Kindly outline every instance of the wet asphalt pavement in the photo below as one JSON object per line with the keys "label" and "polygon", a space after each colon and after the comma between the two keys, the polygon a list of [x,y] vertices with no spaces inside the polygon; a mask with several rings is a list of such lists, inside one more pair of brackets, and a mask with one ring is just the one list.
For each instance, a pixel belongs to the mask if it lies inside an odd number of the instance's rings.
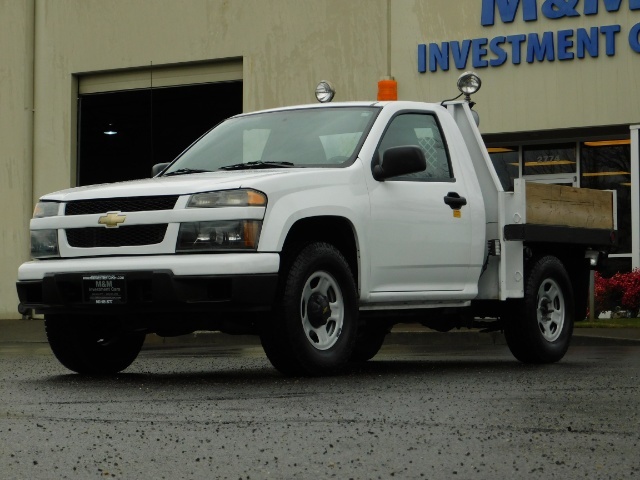
{"label": "wet asphalt pavement", "polygon": [[135,479],[216,478],[242,479],[407,478],[452,479],[572,478],[607,479],[640,478],[640,348],[636,346],[572,347],[562,363],[544,366],[528,366],[517,363],[503,344],[456,348],[410,345],[387,345],[373,361],[349,368],[343,375],[327,378],[284,378],[273,369],[258,346],[147,346],[130,369],[112,378],[86,378],[67,372],[54,358],[45,343],[0,344],[0,479],[117,478]]}

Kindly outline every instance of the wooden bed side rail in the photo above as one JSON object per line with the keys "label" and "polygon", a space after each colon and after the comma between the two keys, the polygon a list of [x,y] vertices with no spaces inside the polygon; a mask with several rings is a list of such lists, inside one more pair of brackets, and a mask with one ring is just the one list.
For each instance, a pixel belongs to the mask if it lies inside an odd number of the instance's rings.
{"label": "wooden bed side rail", "polygon": [[572,227],[614,230],[614,192],[610,191],[589,189],[531,182],[526,182],[526,223],[544,225],[563,225]]}

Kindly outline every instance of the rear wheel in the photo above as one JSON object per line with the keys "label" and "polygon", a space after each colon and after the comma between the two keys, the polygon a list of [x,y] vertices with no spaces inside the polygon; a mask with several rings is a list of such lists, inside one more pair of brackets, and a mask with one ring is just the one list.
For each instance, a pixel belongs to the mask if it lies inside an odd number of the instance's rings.
{"label": "rear wheel", "polygon": [[334,246],[326,243],[313,243],[304,247],[294,257],[283,261],[283,265],[290,265],[283,270],[282,287],[278,306],[272,318],[264,324],[260,336],[265,353],[275,368],[286,375],[320,375],[334,372],[349,360],[357,332],[357,294],[353,276],[345,258]]}
{"label": "rear wheel", "polygon": [[141,349],[146,335],[139,332],[126,332],[121,329],[118,320],[108,317],[98,317],[90,316],[79,318],[60,315],[45,315],[45,328],[50,347],[60,363],[70,370],[82,374],[104,375],[117,373],[127,368],[135,360]]}
{"label": "rear wheel", "polygon": [[560,260],[553,256],[543,256],[530,261],[531,268],[527,268],[524,298],[514,303],[505,319],[505,337],[510,350],[517,359],[526,363],[550,363],[558,361],[564,356],[568,348],[573,330],[575,305],[570,279],[565,268]]}
{"label": "rear wheel", "polygon": [[389,324],[385,323],[375,323],[372,322],[360,327],[358,331],[358,335],[350,359],[353,362],[365,362],[375,357],[381,348],[387,335],[391,328]]}

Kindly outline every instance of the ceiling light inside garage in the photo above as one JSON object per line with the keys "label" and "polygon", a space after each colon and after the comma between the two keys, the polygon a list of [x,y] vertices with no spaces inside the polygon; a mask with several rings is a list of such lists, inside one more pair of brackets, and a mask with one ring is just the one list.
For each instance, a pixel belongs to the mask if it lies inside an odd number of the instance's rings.
{"label": "ceiling light inside garage", "polygon": [[113,124],[109,123],[107,127],[103,133],[106,135],[116,135],[118,132],[113,128]]}

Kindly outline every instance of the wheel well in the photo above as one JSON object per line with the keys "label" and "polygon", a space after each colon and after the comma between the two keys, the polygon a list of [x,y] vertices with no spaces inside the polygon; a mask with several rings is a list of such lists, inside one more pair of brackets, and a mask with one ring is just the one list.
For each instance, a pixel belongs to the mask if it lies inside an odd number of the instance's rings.
{"label": "wheel well", "polygon": [[588,266],[588,261],[585,257],[586,248],[574,245],[551,244],[553,245],[545,244],[525,243],[525,264],[530,258],[548,255],[556,257],[562,262],[570,274],[576,268],[582,269],[582,267]]}
{"label": "wheel well", "polygon": [[329,243],[333,245],[340,251],[347,261],[354,277],[357,286],[359,285],[358,278],[358,251],[354,228],[350,221],[342,217],[326,216],[320,216],[318,217],[311,217],[299,220],[294,224],[288,233],[282,249],[283,254],[289,251],[307,243],[319,241]]}

